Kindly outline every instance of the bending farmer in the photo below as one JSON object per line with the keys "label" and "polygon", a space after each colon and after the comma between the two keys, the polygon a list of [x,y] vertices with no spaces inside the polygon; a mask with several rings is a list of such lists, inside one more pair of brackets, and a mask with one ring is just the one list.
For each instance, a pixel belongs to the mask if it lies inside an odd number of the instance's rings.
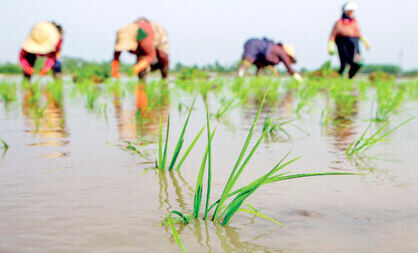
{"label": "bending farmer", "polygon": [[46,57],[45,63],[40,73],[41,76],[46,75],[52,68],[54,72],[54,76],[61,73],[61,65],[57,59],[59,55],[62,44],[62,37],[63,31],[61,26],[53,22],[39,22],[33,27],[29,36],[27,37],[22,46],[19,57],[19,61],[24,71],[24,76],[26,79],[30,79],[34,72],[34,65],[37,57]]}
{"label": "bending farmer", "polygon": [[262,39],[251,39],[247,41],[244,46],[244,52],[242,58],[242,62],[239,68],[238,76],[242,77],[245,73],[251,64],[256,65],[257,69],[257,74],[266,67],[272,67],[282,62],[283,62],[287,69],[290,74],[299,81],[303,80],[297,71],[296,73],[291,66],[292,64],[296,63],[295,55],[295,51],[293,46],[287,44],[275,43],[268,39],[264,38]]}
{"label": "bending farmer", "polygon": [[145,80],[146,74],[151,71],[160,70],[163,78],[167,78],[169,69],[168,48],[168,37],[164,28],[158,24],[141,17],[135,22],[128,25],[120,29],[117,33],[117,39],[116,41],[113,60],[111,64],[113,77],[118,78],[119,76],[119,58],[122,51],[127,51],[137,56],[137,62],[133,67],[133,71],[140,79]]}
{"label": "bending farmer", "polygon": [[358,6],[354,3],[350,2],[345,4],[342,9],[343,13],[341,18],[335,24],[329,39],[329,52],[331,55],[335,53],[334,44],[338,45],[337,46],[341,66],[339,72],[342,76],[344,73],[344,71],[347,65],[350,65],[349,78],[353,78],[360,68],[362,64],[362,60],[360,55],[359,44],[360,39],[365,45],[368,50],[370,46],[366,39],[361,35],[358,23],[354,16],[354,11],[358,10]]}

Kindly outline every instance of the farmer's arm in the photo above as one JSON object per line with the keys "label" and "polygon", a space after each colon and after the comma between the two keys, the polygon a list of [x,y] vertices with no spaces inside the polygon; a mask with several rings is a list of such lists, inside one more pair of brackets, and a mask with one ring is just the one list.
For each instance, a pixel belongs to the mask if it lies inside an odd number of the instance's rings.
{"label": "farmer's arm", "polygon": [[111,63],[111,67],[112,75],[113,77],[118,78],[119,76],[119,60],[121,53],[120,51],[114,51],[114,54],[113,59]]}
{"label": "farmer's arm", "polygon": [[26,58],[27,54],[27,52],[22,49],[20,52],[19,57],[19,62],[23,69],[26,74],[33,74],[33,67],[31,66]]}
{"label": "farmer's arm", "polygon": [[291,75],[295,74],[295,72],[292,67],[291,64],[292,64],[291,61],[290,57],[285,53],[283,49],[279,48],[280,49],[275,50],[275,52],[279,58],[284,64],[287,70]]}
{"label": "farmer's arm", "polygon": [[62,46],[62,39],[61,37],[56,46],[56,47],[55,51],[48,54],[47,53],[47,58],[44,65],[43,69],[42,69],[40,74],[43,75],[44,75],[50,70],[51,70],[54,65],[56,61],[57,57],[59,57],[61,48]]}
{"label": "farmer's arm", "polygon": [[334,26],[331,33],[329,38],[328,49],[329,54],[333,55],[335,52],[335,39],[337,35],[338,31],[339,21],[337,21]]}
{"label": "farmer's arm", "polygon": [[45,61],[43,68],[40,73],[41,75],[45,75],[54,65],[56,60],[56,52],[52,52],[47,55],[47,59]]}
{"label": "farmer's arm", "polygon": [[339,23],[341,22],[337,21],[333,27],[333,28],[330,35],[329,40],[329,41],[333,41],[334,42],[336,37],[338,33],[339,27]]}
{"label": "farmer's arm", "polygon": [[367,49],[370,49],[370,44],[366,38],[361,34],[359,26],[357,22],[357,20],[354,25],[355,25],[354,29],[355,33],[355,37],[361,38],[360,39],[365,45]]}
{"label": "farmer's arm", "polygon": [[140,50],[145,54],[141,56],[143,56],[133,68],[134,69],[134,73],[137,74],[141,72],[147,68],[156,57],[156,49],[153,44],[153,41],[151,37],[146,37],[146,38],[142,40],[139,43]]}
{"label": "farmer's arm", "polygon": [[139,20],[137,23],[139,27],[138,34],[138,46],[141,50],[142,55],[140,55],[140,59],[137,64],[133,67],[134,73],[137,74],[141,72],[147,68],[153,62],[156,57],[156,49],[154,46],[154,32],[152,27],[149,21],[143,20]]}

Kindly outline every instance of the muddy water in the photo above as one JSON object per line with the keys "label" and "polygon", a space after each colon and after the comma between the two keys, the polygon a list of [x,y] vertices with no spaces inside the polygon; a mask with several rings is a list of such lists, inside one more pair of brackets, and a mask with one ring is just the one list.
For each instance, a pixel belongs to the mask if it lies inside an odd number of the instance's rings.
{"label": "muddy water", "polygon": [[[158,225],[171,210],[180,210],[190,214],[193,202],[193,191],[205,143],[202,139],[184,164],[180,172],[162,173],[152,169],[157,146],[153,143],[146,149],[149,159],[121,150],[117,145],[126,140],[135,140],[139,137],[155,140],[160,115],[171,115],[172,136],[178,136],[187,112],[179,109],[178,103],[189,104],[194,97],[181,92],[171,92],[169,103],[154,110],[144,124],[135,123],[135,99],[130,93],[118,99],[110,96],[100,98],[96,109],[88,110],[83,98],[70,96],[70,89],[66,85],[62,106],[48,106],[38,123],[25,106],[25,93],[21,90],[18,101],[7,106],[0,105],[0,137],[6,140],[11,148],[2,155],[0,163],[0,252],[179,252],[168,227]],[[283,227],[245,213],[239,213],[233,217],[229,226],[223,227],[201,221],[179,228],[182,241],[189,252],[417,252],[418,214],[418,168],[417,164],[418,136],[416,120],[408,124],[371,150],[370,155],[379,159],[367,158],[348,160],[344,153],[347,145],[356,139],[366,127],[370,112],[370,102],[364,101],[358,103],[359,113],[348,122],[324,127],[320,124],[324,98],[319,96],[308,111],[286,128],[292,138],[283,135],[265,140],[237,184],[245,184],[269,169],[288,152],[292,151],[291,157],[303,156],[285,170],[295,173],[337,171],[361,172],[365,175],[317,177],[286,181],[261,187],[247,202],[282,223]],[[239,152],[257,109],[257,103],[249,104],[234,109],[220,120],[213,119],[212,124],[217,127],[213,147],[213,200],[220,196],[220,192]],[[205,123],[205,113],[202,101],[199,96],[184,143],[189,143]],[[291,94],[283,99],[286,104],[267,106],[264,111],[276,117],[294,115],[289,111],[296,103]],[[417,102],[411,102],[404,106],[413,109],[394,117],[391,126],[417,113]],[[211,95],[209,101],[212,108],[217,106],[216,95]],[[172,150],[176,139],[170,140]],[[260,135],[261,123],[256,135]]]}

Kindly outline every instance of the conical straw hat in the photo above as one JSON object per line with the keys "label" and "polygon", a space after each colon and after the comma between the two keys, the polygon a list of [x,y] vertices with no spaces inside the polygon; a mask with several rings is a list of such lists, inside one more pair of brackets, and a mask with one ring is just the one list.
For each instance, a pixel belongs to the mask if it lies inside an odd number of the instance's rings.
{"label": "conical straw hat", "polygon": [[57,43],[58,43],[60,38],[60,34],[57,28],[53,23],[41,21],[36,24],[32,29],[30,34],[23,43],[22,48],[27,52],[35,54],[47,54],[55,51]]}
{"label": "conical straw hat", "polygon": [[289,44],[283,44],[283,46],[282,46],[287,55],[290,57],[293,63],[296,63],[295,52],[295,50],[293,46]]}
{"label": "conical straw hat", "polygon": [[117,33],[117,38],[115,46],[115,51],[132,51],[137,49],[138,45],[137,36],[138,38],[138,29],[139,29],[138,25],[132,23],[120,29]]}

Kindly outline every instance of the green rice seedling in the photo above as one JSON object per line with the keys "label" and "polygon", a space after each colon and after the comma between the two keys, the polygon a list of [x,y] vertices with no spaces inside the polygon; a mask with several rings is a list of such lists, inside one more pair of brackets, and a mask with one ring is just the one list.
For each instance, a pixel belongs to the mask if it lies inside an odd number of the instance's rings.
{"label": "green rice seedling", "polygon": [[0,139],[0,143],[2,144],[4,150],[8,150],[9,146],[7,143],[5,143],[7,142],[2,139]]}
{"label": "green rice seedling", "polygon": [[274,120],[269,116],[267,117],[266,117],[264,122],[263,125],[263,132],[266,131],[269,136],[273,137],[277,136],[281,133],[283,133],[289,138],[291,137],[289,133],[282,127],[294,121],[294,119]]}
{"label": "green rice seedling", "polygon": [[333,111],[329,114],[333,115],[333,120],[340,119],[348,119],[352,117],[357,111],[356,104],[358,100],[355,89],[351,80],[347,80],[335,79],[328,89],[330,96],[334,103],[334,107],[329,107]]}
{"label": "green rice seedling", "polygon": [[178,215],[181,219],[182,223],[187,224],[188,224],[190,219],[184,215],[180,212],[176,211],[171,211],[167,217],[167,222],[171,230],[173,235],[176,242],[179,246],[182,251],[182,252],[186,252],[186,250],[183,245],[181,241],[178,233],[176,228],[175,227],[175,221],[172,216],[174,214]]}
{"label": "green rice seedling", "polygon": [[279,88],[281,84],[280,79],[269,77],[255,77],[250,79],[249,83],[249,87],[251,90],[251,94],[253,94],[256,100],[257,101],[261,101],[266,93],[267,88],[269,90],[265,99],[268,104],[272,105],[276,104],[279,100],[280,96],[280,93]]}
{"label": "green rice seedling", "polygon": [[412,79],[414,80],[409,80],[402,83],[399,85],[405,87],[406,91],[407,94],[409,99],[416,100],[418,99],[418,79]]}
{"label": "green rice seedling", "polygon": [[205,169],[208,157],[209,147],[211,145],[211,141],[213,136],[213,132],[210,138],[203,156],[198,175],[196,183],[195,193],[194,198],[194,202],[192,216],[194,218],[198,218],[199,216],[201,206],[203,191],[203,182]]}
{"label": "green rice seedling", "polygon": [[[281,224],[274,219],[262,214],[252,206],[246,205],[250,208],[241,207],[245,204],[244,201],[256,191],[260,186],[271,183],[286,180],[306,177],[330,175],[353,175],[356,173],[327,172],[325,173],[310,173],[289,175],[288,173],[277,173],[282,169],[300,158],[300,157],[295,158],[287,162],[284,162],[289,153],[282,158],[269,172],[255,180],[251,183],[232,192],[233,187],[263,139],[269,127],[265,128],[262,134],[249,153],[245,156],[246,152],[251,141],[255,126],[261,113],[262,106],[265,100],[264,97],[240,154],[225,186],[221,196],[216,202],[209,206],[211,183],[211,143],[213,138],[214,132],[210,132],[210,129],[208,109],[206,109],[207,118],[208,143],[204,153],[196,182],[193,210],[191,216],[186,216],[180,212],[174,211],[183,218],[176,221],[186,224],[190,223],[190,218],[198,219],[202,202],[203,188],[203,180],[206,163],[208,163],[208,176],[207,195],[204,219],[206,220],[210,211],[215,208],[212,218],[212,221],[220,222],[222,226],[228,225],[229,221],[237,211],[250,213],[279,224]],[[185,250],[179,238],[173,222],[170,227],[177,243],[183,251]]]}
{"label": "green rice seedling", "polygon": [[184,135],[188,124],[193,107],[196,100],[196,96],[193,101],[188,114],[181,133],[177,142],[170,164],[168,169],[171,170],[173,169],[181,150],[184,140]]}
{"label": "green rice seedling", "polygon": [[43,107],[37,106],[39,105],[33,105],[35,106],[31,106],[29,109],[30,114],[33,120],[35,125],[35,129],[34,131],[35,133],[39,131],[40,121],[44,116],[45,111],[47,107],[47,105],[46,105]]}
{"label": "green rice seedling", "polygon": [[[156,168],[163,170],[164,170],[166,166],[167,154],[168,140],[169,136],[170,120],[170,116],[168,116],[168,118],[166,128],[166,135],[165,144],[163,148],[162,139],[163,139],[162,134],[162,119],[160,116],[159,131],[158,150],[158,155],[159,153],[158,159],[158,163],[156,160]],[[164,152],[163,150],[164,148]]]}
{"label": "green rice seedling", "polygon": [[184,162],[199,139],[203,132],[205,128],[206,127],[203,127],[196,136],[193,140],[192,142],[187,149],[180,160],[175,169],[177,171],[179,171],[180,168]]}
{"label": "green rice seedling", "polygon": [[87,91],[86,89],[87,108],[90,109],[94,109],[95,105],[96,102],[100,95],[100,91],[99,88],[92,84],[91,83],[88,87]]}
{"label": "green rice seedling", "polygon": [[388,120],[391,115],[399,108],[404,98],[405,98],[406,90],[404,86],[397,87],[394,82],[386,82],[382,81],[382,82],[377,83],[376,87],[377,99],[377,107],[375,112],[374,121],[384,121]]}
{"label": "green rice seedling", "polygon": [[2,100],[5,104],[6,105],[17,100],[17,91],[16,84],[14,83],[8,83],[3,81],[1,82],[0,83],[0,96]]}
{"label": "green rice seedling", "polygon": [[387,127],[389,124],[389,122],[387,122],[368,137],[366,137],[366,135],[369,131],[371,124],[371,122],[365,130],[361,135],[359,139],[349,145],[345,153],[348,157],[350,157],[361,152],[363,153],[368,150],[372,147],[377,143],[382,141],[387,136],[392,133],[399,128],[409,122],[416,118],[414,117],[404,121],[393,128],[385,132],[384,131]]}
{"label": "green rice seedling", "polygon": [[218,120],[222,118],[226,113],[235,107],[238,106],[237,98],[227,99],[229,98],[223,98],[220,100],[221,106],[217,111],[215,114],[215,116]]}
{"label": "green rice seedling", "polygon": [[63,84],[62,80],[55,80],[55,81],[47,83],[46,86],[45,90],[47,95],[48,101],[46,102],[51,103],[52,103],[60,107],[62,107],[63,99]]}
{"label": "green rice seedling", "polygon": [[300,115],[300,113],[305,106],[310,104],[311,100],[316,96],[318,92],[320,87],[318,84],[320,82],[315,82],[311,80],[299,88],[297,95],[298,97],[298,103],[295,110],[296,114]]}
{"label": "green rice seedling", "polygon": [[94,109],[97,99],[100,97],[101,93],[100,86],[92,82],[87,79],[83,79],[80,81],[75,83],[75,89],[74,94],[79,94],[86,97],[86,104],[87,108],[91,110]]}
{"label": "green rice seedling", "polygon": [[[166,137],[164,148],[164,153],[163,151],[162,138],[163,140],[162,133],[162,121],[160,118],[159,134],[158,147],[158,161],[156,161],[156,168],[163,170],[167,169],[171,171],[174,169],[180,153],[184,142],[184,137],[194,104],[196,100],[196,96],[192,103],[188,113],[187,117],[180,134],[176,145],[170,162],[167,168],[166,166],[167,158],[167,151],[169,135],[169,119],[168,117]],[[186,152],[180,160],[181,164],[183,163],[186,158],[202,133],[199,133],[192,142],[186,150]],[[179,170],[180,167],[176,167],[176,170]]]}

